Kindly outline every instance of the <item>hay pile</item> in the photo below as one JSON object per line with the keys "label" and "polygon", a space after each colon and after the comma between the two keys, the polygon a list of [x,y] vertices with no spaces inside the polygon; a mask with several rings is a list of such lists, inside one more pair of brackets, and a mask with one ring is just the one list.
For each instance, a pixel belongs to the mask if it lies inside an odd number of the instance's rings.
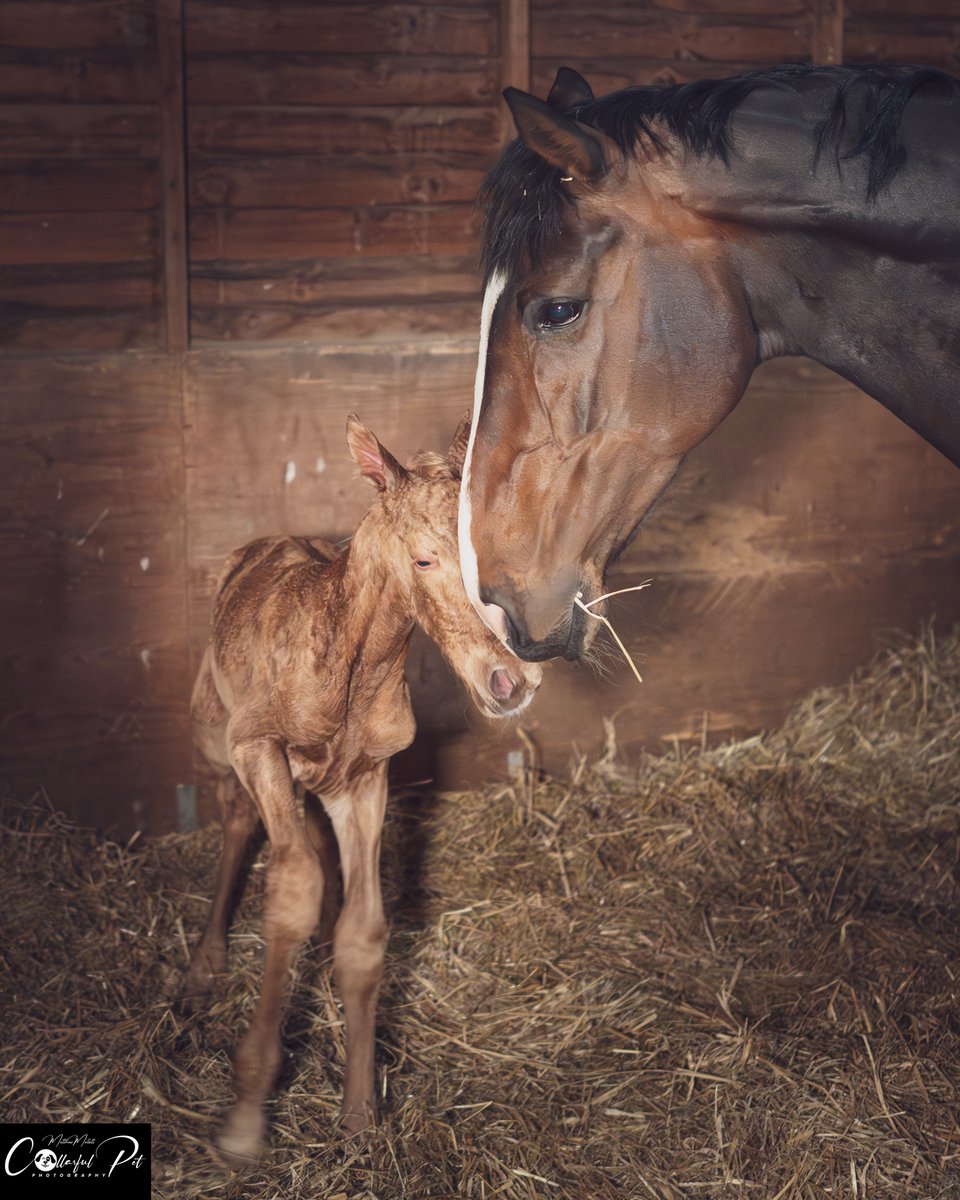
{"label": "hay pile", "polygon": [[6,805],[2,900],[13,936],[4,953],[3,1120],[149,1120],[154,1130],[154,1194],[160,1200],[202,1197],[487,1198],[755,1197],[759,1200],[954,1198],[960,1195],[958,856],[960,852],[960,642],[926,637],[891,649],[847,688],[815,694],[774,734],[704,752],[678,753],[625,766],[612,751],[598,764],[578,763],[569,778],[439,797],[395,798],[383,870],[393,927],[379,1021],[378,1073],[384,1095],[382,1128],[346,1146],[331,1139],[339,1102],[341,1029],[328,975],[313,959],[302,962],[285,1035],[291,1058],[271,1109],[272,1145],[259,1164],[237,1175],[219,1165],[207,1143],[231,1094],[229,1051],[246,1024],[259,965],[259,872],[238,915],[231,946],[235,974],[208,1015],[185,1022],[166,1004],[204,917],[219,841],[215,830],[119,849],[39,808]]}

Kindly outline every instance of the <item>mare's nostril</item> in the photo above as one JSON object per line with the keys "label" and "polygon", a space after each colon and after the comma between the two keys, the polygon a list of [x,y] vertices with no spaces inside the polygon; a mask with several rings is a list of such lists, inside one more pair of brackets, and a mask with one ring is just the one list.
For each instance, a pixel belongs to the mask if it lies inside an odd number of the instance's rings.
{"label": "mare's nostril", "polygon": [[490,680],[490,689],[493,696],[500,701],[509,700],[517,690],[517,683],[505,669],[498,668],[493,671]]}
{"label": "mare's nostril", "polygon": [[482,604],[486,606],[489,615],[497,614],[499,627],[494,629],[494,622],[487,622],[502,641],[515,650],[520,641],[520,634],[509,608],[505,602],[506,596],[495,589],[482,588],[479,593]]}

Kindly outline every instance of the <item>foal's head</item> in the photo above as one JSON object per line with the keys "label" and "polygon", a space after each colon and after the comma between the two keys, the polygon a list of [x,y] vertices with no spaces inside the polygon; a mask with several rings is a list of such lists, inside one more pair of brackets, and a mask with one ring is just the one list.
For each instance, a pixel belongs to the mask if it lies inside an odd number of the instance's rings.
{"label": "foal's head", "polygon": [[403,467],[353,415],[348,419],[347,434],[349,449],[362,474],[374,484],[382,496],[366,521],[373,523],[378,554],[401,589],[409,614],[432,637],[481,710],[491,717],[514,716],[523,710],[534,696],[542,678],[540,667],[517,659],[480,619],[466,594],[460,570],[456,526],[461,469],[470,425],[463,422],[446,457],[421,453],[408,468]]}
{"label": "foal's head", "polygon": [[489,624],[525,659],[579,655],[589,632],[575,596],[587,602],[600,595],[604,569],[674,473],[685,452],[710,431],[739,399],[755,361],[752,321],[715,225],[685,208],[677,157],[666,141],[634,143],[599,128],[593,95],[580,77],[564,72],[546,101],[507,89],[521,139],[506,150],[484,193],[487,283],[471,445],[466,464],[461,515],[461,552],[468,591]]}

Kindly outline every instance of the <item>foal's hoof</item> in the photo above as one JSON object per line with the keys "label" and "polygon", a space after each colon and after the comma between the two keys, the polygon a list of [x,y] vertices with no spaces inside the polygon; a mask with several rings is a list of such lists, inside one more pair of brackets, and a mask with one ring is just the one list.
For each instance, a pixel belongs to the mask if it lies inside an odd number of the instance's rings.
{"label": "foal's hoof", "polygon": [[342,1111],[337,1130],[338,1136],[345,1140],[371,1129],[375,1127],[376,1122],[374,1109],[371,1104],[365,1103],[360,1110]]}
{"label": "foal's hoof", "polygon": [[256,1160],[263,1146],[265,1129],[265,1119],[262,1111],[258,1105],[238,1103],[230,1110],[222,1129],[216,1140],[218,1148],[231,1163],[238,1166],[246,1165]]}
{"label": "foal's hoof", "polygon": [[221,949],[207,950],[201,946],[196,949],[186,972],[176,1001],[183,1012],[191,1014],[204,1007],[218,977],[222,977],[226,970],[226,955]]}

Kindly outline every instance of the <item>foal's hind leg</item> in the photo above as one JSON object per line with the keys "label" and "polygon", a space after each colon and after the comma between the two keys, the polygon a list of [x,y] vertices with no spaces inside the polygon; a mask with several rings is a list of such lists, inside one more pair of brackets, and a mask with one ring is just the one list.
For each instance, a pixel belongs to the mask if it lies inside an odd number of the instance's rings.
{"label": "foal's hind leg", "polygon": [[181,993],[181,1003],[188,1009],[196,1006],[208,992],[216,976],[223,974],[226,968],[226,938],[230,916],[244,882],[252,848],[260,823],[254,804],[231,769],[228,774],[221,777],[217,786],[223,831],[223,843],[215,893],[204,932],[193,951]]}
{"label": "foal's hind leg", "polygon": [[265,958],[261,991],[248,1032],[238,1046],[234,1059],[236,1099],[218,1141],[228,1155],[246,1160],[255,1156],[261,1146],[264,1128],[263,1103],[273,1086],[282,1057],[279,1030],[282,1008],[289,986],[290,970],[296,954],[317,924],[324,887],[323,871],[306,834],[297,806],[286,757],[276,744],[263,739],[234,744],[231,757],[242,782],[255,799],[271,843],[264,918]]}
{"label": "foal's hind leg", "polygon": [[345,902],[334,932],[334,972],[343,1003],[345,1030],[344,1096],[339,1131],[344,1137],[360,1132],[374,1123],[376,1114],[374,1078],[375,1022],[377,998],[382,975],[387,931],[381,895],[379,862],[381,835],[387,795],[386,763],[357,780],[351,793],[325,802],[339,842]]}
{"label": "foal's hind leg", "polygon": [[335,834],[330,820],[317,796],[311,792],[304,791],[304,813],[307,835],[317,854],[324,875],[324,890],[317,941],[324,953],[329,954],[332,944],[334,927],[337,918],[339,899],[339,859]]}

